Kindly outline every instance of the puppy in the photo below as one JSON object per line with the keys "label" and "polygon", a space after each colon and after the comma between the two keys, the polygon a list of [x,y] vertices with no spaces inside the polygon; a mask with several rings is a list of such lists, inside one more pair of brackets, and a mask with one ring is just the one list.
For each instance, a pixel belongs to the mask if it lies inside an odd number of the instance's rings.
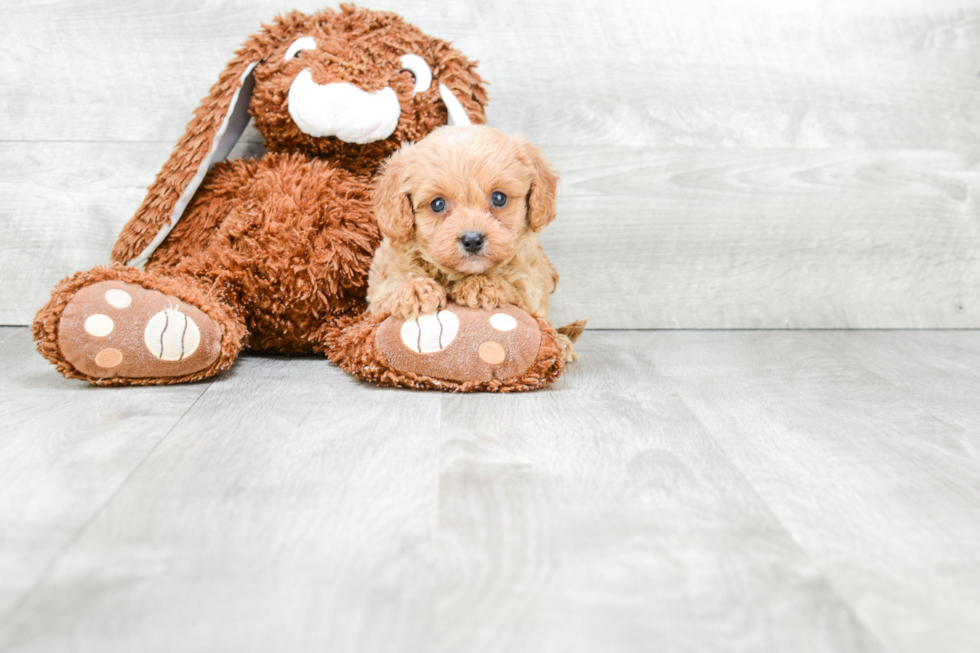
{"label": "puppy", "polygon": [[[520,136],[508,137],[488,126],[440,127],[416,144],[406,144],[387,160],[374,194],[374,211],[383,239],[370,267],[368,293],[369,311],[408,319],[446,307],[448,298],[462,306],[487,309],[513,304],[548,320],[550,295],[560,278],[538,242],[538,232],[555,219],[555,200],[558,177],[539,151]],[[572,345],[585,323],[575,323],[558,330],[566,362],[578,358]]]}

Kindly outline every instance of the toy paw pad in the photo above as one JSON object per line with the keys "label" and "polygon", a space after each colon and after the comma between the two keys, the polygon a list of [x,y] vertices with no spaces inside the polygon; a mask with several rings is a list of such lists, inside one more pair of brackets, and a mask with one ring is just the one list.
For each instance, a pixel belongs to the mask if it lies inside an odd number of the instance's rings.
{"label": "toy paw pad", "polygon": [[534,361],[541,345],[541,334],[538,322],[529,314],[520,308],[509,306],[489,311],[450,305],[447,309],[434,313],[424,314],[413,320],[401,320],[389,317],[379,327],[375,336],[375,347],[393,369],[433,378],[459,382],[483,382],[509,379],[527,370]]}
{"label": "toy paw pad", "polygon": [[452,311],[444,310],[439,312],[419,315],[416,319],[408,320],[403,323],[400,333],[403,344],[414,352],[421,354],[427,354],[442,351],[452,343],[458,333],[459,327],[459,319]]}
{"label": "toy paw pad", "polygon": [[66,306],[59,323],[58,342],[66,360],[81,372],[94,378],[124,377],[129,378],[159,378],[183,376],[203,369],[215,361],[220,354],[221,331],[208,316],[195,307],[163,293],[120,281],[103,281],[80,289]]}

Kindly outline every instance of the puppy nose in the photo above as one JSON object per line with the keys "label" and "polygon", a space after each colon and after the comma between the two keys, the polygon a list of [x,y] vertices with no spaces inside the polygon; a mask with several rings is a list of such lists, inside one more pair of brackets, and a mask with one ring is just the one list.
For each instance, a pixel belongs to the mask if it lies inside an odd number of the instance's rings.
{"label": "puppy nose", "polygon": [[463,247],[468,253],[473,254],[481,250],[485,241],[485,237],[484,233],[471,231],[469,232],[465,232],[460,238],[460,242]]}

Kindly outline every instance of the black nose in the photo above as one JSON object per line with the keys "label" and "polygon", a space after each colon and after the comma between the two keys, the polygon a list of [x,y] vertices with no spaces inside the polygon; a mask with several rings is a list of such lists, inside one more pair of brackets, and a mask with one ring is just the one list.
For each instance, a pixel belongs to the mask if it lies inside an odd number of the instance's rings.
{"label": "black nose", "polygon": [[485,241],[485,237],[483,233],[470,231],[472,232],[465,232],[460,238],[460,242],[462,246],[468,253],[473,254],[479,252],[482,248]]}

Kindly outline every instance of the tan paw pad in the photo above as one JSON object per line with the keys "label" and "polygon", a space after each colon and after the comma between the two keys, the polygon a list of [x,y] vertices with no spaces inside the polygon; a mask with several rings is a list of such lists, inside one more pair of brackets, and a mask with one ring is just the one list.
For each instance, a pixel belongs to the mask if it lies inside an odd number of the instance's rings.
{"label": "tan paw pad", "polygon": [[424,354],[434,353],[443,350],[453,342],[459,330],[459,320],[455,314],[449,311],[444,310],[437,312],[421,314],[417,318],[405,321],[400,331],[401,339],[405,346],[417,353]]}
{"label": "tan paw pad", "polygon": [[107,369],[116,367],[123,361],[123,355],[119,350],[111,348],[107,348],[98,353],[95,358],[95,363],[99,366]]}
{"label": "tan paw pad", "polygon": [[499,331],[511,331],[517,327],[517,321],[512,316],[505,313],[495,313],[489,318],[490,325],[495,329]]}
{"label": "tan paw pad", "polygon": [[481,344],[478,350],[479,357],[485,362],[491,365],[498,365],[503,362],[506,357],[506,353],[503,347],[498,343],[494,341],[488,341]]}
{"label": "tan paw pad", "polygon": [[114,327],[114,323],[111,318],[103,314],[95,314],[88,317],[84,324],[85,331],[90,335],[96,337],[104,337],[109,335],[112,331]]}
{"label": "tan paw pad", "polygon": [[144,333],[144,343],[153,356],[159,359],[167,361],[180,361],[192,355],[200,344],[200,332],[195,322],[175,307],[169,307],[153,316],[147,324]]}
{"label": "tan paw pad", "polygon": [[132,295],[123,290],[113,288],[105,292],[105,299],[108,304],[118,309],[123,309],[129,307],[132,302]]}

